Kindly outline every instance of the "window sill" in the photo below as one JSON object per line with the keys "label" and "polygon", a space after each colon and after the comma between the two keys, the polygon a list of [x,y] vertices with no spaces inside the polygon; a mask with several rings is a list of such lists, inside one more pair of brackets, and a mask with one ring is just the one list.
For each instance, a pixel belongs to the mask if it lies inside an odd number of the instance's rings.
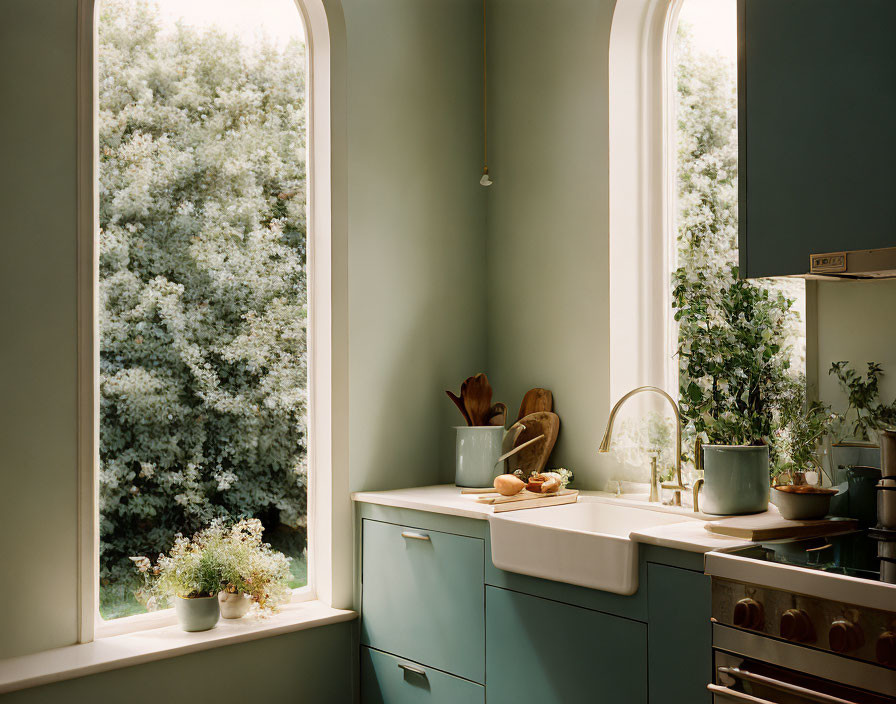
{"label": "window sill", "polygon": [[284,606],[278,613],[263,619],[248,616],[238,620],[221,619],[216,627],[208,631],[193,633],[185,632],[175,625],[102,638],[90,643],[74,645],[0,661],[0,694],[8,692],[214,648],[351,620],[358,616],[354,611],[334,609],[318,601],[305,601]]}

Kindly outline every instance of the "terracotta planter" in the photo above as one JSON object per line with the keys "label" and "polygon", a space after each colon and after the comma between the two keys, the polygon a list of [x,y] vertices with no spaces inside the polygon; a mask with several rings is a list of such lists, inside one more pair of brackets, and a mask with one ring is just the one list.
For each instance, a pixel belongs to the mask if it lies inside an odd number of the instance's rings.
{"label": "terracotta planter", "polygon": [[187,598],[176,596],[174,607],[180,626],[184,631],[193,632],[209,630],[217,624],[220,616],[219,600],[217,596]]}
{"label": "terracotta planter", "polygon": [[231,593],[223,591],[218,593],[218,598],[220,606],[221,616],[226,619],[238,619],[244,617],[251,606],[252,601],[249,595],[240,593]]}

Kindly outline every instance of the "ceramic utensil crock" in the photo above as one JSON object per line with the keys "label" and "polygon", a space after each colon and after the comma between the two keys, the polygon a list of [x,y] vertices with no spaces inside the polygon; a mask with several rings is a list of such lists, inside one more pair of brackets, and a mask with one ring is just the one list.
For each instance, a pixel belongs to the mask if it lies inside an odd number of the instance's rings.
{"label": "ceramic utensil crock", "polygon": [[460,487],[491,487],[496,476],[502,473],[496,463],[501,454],[502,442],[505,432],[502,426],[458,426],[456,440],[456,471],[455,484]]}

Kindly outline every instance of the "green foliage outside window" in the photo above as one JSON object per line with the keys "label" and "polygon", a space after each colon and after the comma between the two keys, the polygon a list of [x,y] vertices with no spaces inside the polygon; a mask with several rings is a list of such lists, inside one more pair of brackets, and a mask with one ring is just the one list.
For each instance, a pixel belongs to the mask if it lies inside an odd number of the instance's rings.
{"label": "green foliage outside window", "polygon": [[305,544],[307,457],[305,75],[304,45],[296,40],[281,49],[271,42],[249,48],[220,30],[198,32],[184,25],[163,32],[155,6],[145,0],[104,0],[100,5],[98,63],[99,106],[101,453],[100,497],[101,607],[106,618],[128,612],[122,596],[131,592],[135,577],[129,556],[158,554],[170,548],[178,531],[188,536],[215,518],[259,517],[269,540],[289,554],[301,556]]}

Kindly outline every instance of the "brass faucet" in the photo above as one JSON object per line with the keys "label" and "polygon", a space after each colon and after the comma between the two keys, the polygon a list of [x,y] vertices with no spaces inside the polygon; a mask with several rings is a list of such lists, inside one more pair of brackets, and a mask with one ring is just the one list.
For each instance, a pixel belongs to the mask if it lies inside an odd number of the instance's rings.
{"label": "brass faucet", "polygon": [[[614,420],[621,406],[631,397],[642,392],[652,392],[660,395],[666,399],[672,407],[676,422],[676,444],[675,483],[664,483],[661,488],[673,490],[672,505],[681,506],[681,492],[687,489],[682,480],[681,471],[681,458],[682,454],[681,447],[682,439],[680,411],[677,404],[669,394],[658,387],[652,386],[641,386],[627,393],[613,406],[608,419],[605,433],[599,447],[599,452],[604,453],[609,451]],[[653,491],[651,491],[650,501],[657,501]]]}

